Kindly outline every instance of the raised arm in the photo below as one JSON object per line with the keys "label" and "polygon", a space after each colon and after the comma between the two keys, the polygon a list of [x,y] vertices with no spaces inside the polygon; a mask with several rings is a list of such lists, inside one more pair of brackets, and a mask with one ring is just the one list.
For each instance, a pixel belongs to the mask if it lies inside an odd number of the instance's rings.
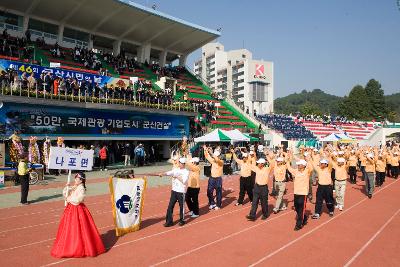
{"label": "raised arm", "polygon": [[204,154],[205,158],[211,163],[214,163],[214,159],[209,155],[208,149],[206,145],[203,146]]}

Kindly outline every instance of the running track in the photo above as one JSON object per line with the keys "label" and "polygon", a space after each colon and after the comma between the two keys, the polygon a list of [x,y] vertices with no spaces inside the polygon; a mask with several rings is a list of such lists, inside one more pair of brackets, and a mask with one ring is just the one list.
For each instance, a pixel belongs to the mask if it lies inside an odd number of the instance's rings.
{"label": "running track", "polygon": [[[245,218],[250,208],[249,204],[239,207],[234,206],[238,192],[238,176],[233,176],[224,179],[224,190],[223,208],[218,211],[208,211],[206,195],[206,181],[202,181],[200,194],[201,216],[193,220],[189,218],[185,226],[163,227],[165,213],[169,198],[170,187],[149,188],[146,193],[142,226],[140,231],[126,235],[117,239],[114,234],[109,195],[94,196],[86,198],[86,204],[90,210],[99,229],[108,252],[95,258],[75,259],[54,259],[49,255],[63,209],[63,202],[57,201],[20,207],[0,209],[0,266],[198,266],[361,266],[400,266],[400,183],[396,180],[388,178],[384,186],[377,188],[372,199],[366,198],[363,192],[363,181],[355,185],[348,184],[345,201],[345,211],[337,211],[332,219],[325,212],[319,220],[311,220],[301,231],[293,232],[295,213],[291,208],[293,204],[293,184],[288,182],[288,192],[285,197],[289,202],[288,210],[270,216],[266,221],[248,222]],[[315,206],[309,202],[306,209],[311,213]],[[271,210],[275,201],[271,196],[268,202]],[[178,204],[175,208],[175,219],[178,219]]]}

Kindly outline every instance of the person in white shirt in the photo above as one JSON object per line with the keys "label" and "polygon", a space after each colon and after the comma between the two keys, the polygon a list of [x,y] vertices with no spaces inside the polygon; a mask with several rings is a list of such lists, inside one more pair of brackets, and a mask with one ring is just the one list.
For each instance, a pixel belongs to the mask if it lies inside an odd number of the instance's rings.
{"label": "person in white shirt", "polygon": [[166,222],[163,226],[168,227],[173,226],[173,210],[177,201],[179,203],[180,211],[180,220],[179,225],[182,226],[185,224],[184,217],[184,208],[186,187],[189,177],[189,171],[185,168],[186,158],[179,158],[179,166],[174,168],[170,171],[163,173],[159,174],[159,176],[168,176],[172,178],[172,187],[170,199],[166,215]]}

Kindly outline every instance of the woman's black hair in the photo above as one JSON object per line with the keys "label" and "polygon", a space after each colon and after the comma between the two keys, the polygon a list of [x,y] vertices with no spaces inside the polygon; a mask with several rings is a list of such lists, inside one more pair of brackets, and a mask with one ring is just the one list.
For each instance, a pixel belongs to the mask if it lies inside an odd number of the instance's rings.
{"label": "woman's black hair", "polygon": [[86,176],[84,172],[79,172],[80,178],[81,181],[83,186],[84,186],[84,187],[86,191]]}
{"label": "woman's black hair", "polygon": [[84,187],[86,191],[86,186],[85,182],[86,184],[86,179],[84,178],[80,178],[81,181],[83,186],[84,186]]}

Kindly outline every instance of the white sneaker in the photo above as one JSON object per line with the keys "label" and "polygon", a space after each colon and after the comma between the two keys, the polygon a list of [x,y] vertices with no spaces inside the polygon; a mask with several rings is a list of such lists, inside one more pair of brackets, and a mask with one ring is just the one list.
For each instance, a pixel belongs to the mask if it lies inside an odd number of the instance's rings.
{"label": "white sneaker", "polygon": [[242,206],[244,204],[238,203],[236,203],[235,206]]}
{"label": "white sneaker", "polygon": [[190,210],[188,214],[189,216],[193,215],[193,212],[191,211]]}
{"label": "white sneaker", "polygon": [[104,170],[107,171],[107,169]]}
{"label": "white sneaker", "polygon": [[216,207],[215,205],[214,210],[219,210],[220,209],[217,205]]}
{"label": "white sneaker", "polygon": [[214,205],[211,205],[209,206],[209,210],[213,210],[216,206],[215,203]]}
{"label": "white sneaker", "polygon": [[192,213],[191,218],[195,218],[199,217],[199,215],[193,214]]}
{"label": "white sneaker", "polygon": [[339,210],[342,211],[343,211],[344,206],[343,208],[343,206],[339,206]]}
{"label": "white sneaker", "polygon": [[339,207],[341,206],[337,205],[336,204],[335,209],[339,209]]}
{"label": "white sneaker", "polygon": [[287,210],[287,208],[288,207],[284,206],[279,210],[282,211]]}

